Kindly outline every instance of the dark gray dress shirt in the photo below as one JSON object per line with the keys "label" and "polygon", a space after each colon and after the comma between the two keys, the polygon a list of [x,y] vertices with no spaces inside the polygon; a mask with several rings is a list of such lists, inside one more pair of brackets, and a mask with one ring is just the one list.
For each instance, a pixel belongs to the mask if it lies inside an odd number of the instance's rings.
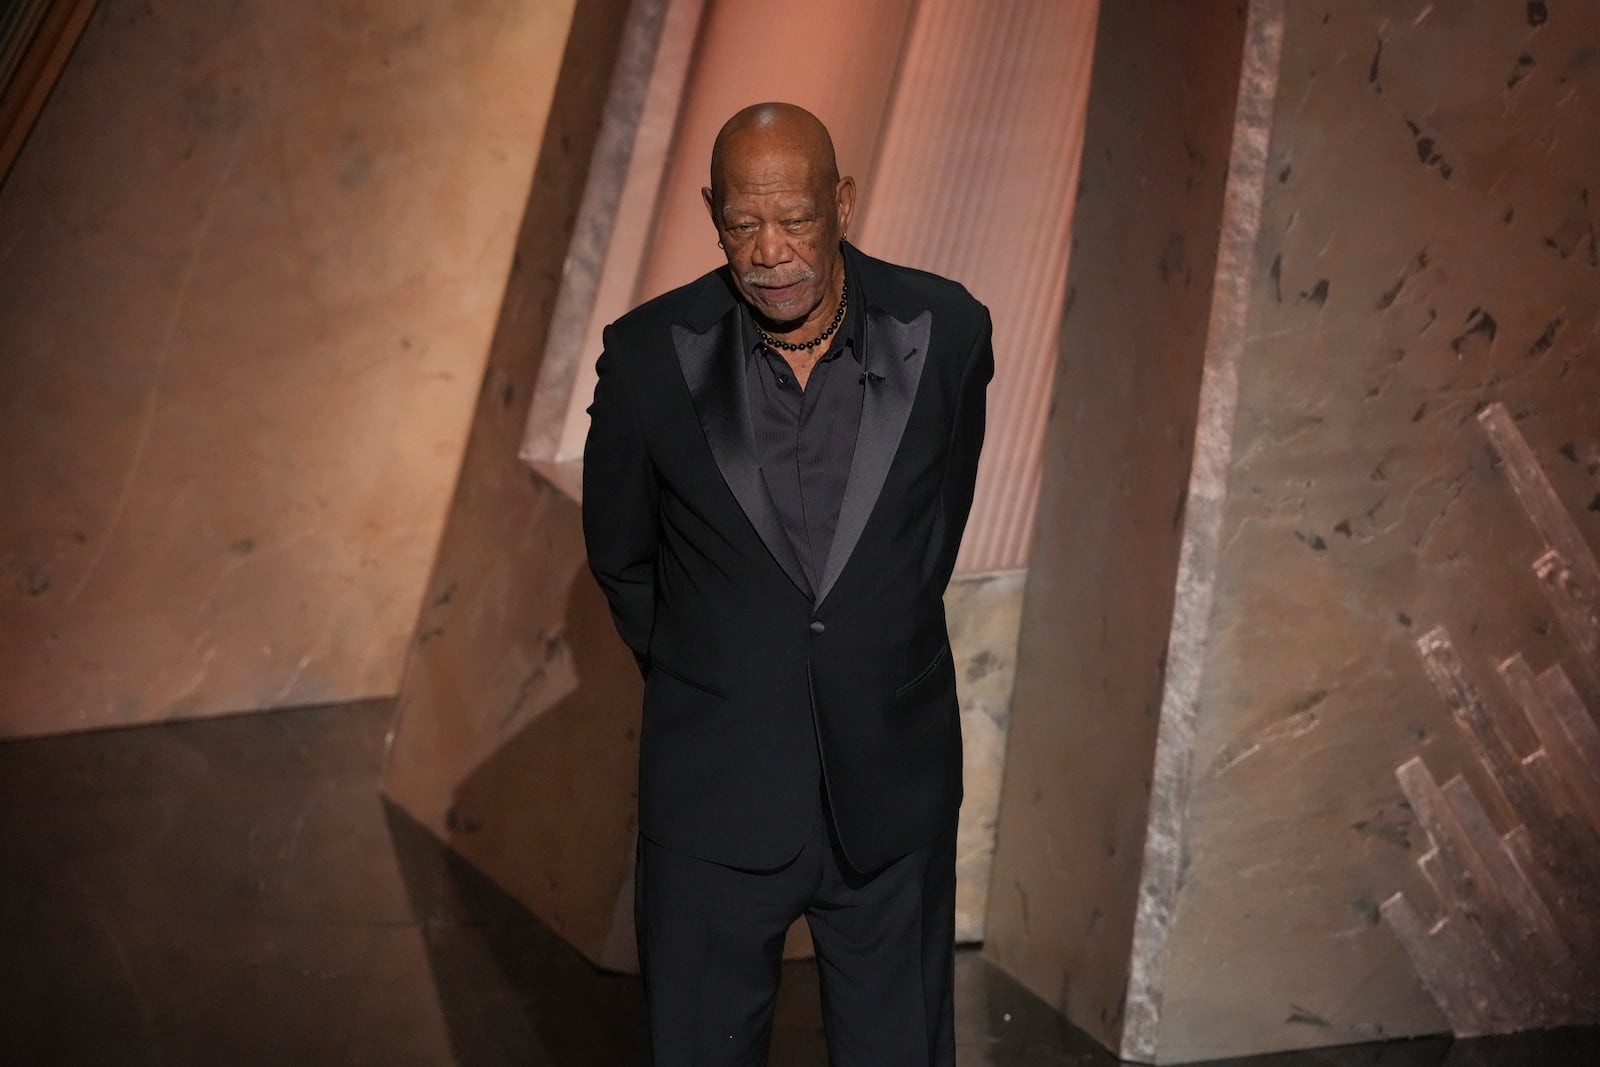
{"label": "dark gray dress shirt", "polygon": [[819,586],[832,543],[852,461],[862,405],[863,387],[861,360],[859,294],[851,290],[846,314],[824,355],[813,368],[803,391],[783,355],[761,343],[749,310],[745,308],[745,336],[750,339],[748,395],[758,456],[772,500],[814,592]]}

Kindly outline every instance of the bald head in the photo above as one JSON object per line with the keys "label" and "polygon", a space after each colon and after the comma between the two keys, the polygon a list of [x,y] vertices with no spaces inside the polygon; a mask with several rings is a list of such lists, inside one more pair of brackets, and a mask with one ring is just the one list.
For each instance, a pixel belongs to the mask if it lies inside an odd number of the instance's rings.
{"label": "bald head", "polygon": [[828,130],[815,115],[795,104],[768,102],[749,106],[738,112],[725,123],[714,142],[711,160],[711,187],[714,198],[720,201],[730,170],[742,169],[754,158],[778,153],[803,166],[813,180],[831,190],[839,179],[834,147]]}
{"label": "bald head", "polygon": [[803,342],[843,305],[843,239],[852,216],[855,192],[853,179],[839,177],[832,140],[823,124],[809,112],[793,104],[763,103],[742,109],[725,124],[713,144],[710,186],[701,191],[739,291],[769,330],[792,341]]}

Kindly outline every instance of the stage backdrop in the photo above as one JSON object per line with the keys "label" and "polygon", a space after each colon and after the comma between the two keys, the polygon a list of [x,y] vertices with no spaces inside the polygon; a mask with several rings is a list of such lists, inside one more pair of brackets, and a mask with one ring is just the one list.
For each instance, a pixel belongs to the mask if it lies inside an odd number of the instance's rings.
{"label": "stage backdrop", "polygon": [[1600,266],[1593,185],[1600,170],[1600,9],[1591,4],[1354,0],[1344,3],[1129,0],[1105,6],[1095,64],[1069,301],[1035,550],[1027,590],[986,952],[1128,1059],[1177,1062],[1449,1030],[1465,1034],[1595,1020],[1600,1008],[1595,888],[1600,882],[1600,679]]}
{"label": "stage backdrop", "polygon": [[0,736],[39,734],[395,693],[465,440],[571,14],[572,0],[484,4],[327,0],[317,3],[102,0],[0,193],[0,486]]}

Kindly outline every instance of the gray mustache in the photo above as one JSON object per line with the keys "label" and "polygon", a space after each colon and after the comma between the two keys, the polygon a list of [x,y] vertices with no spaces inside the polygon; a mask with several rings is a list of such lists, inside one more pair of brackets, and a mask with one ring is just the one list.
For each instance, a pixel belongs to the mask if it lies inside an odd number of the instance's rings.
{"label": "gray mustache", "polygon": [[754,271],[748,272],[742,276],[745,283],[753,287],[780,288],[808,281],[815,277],[815,270],[807,269],[793,275],[770,274]]}

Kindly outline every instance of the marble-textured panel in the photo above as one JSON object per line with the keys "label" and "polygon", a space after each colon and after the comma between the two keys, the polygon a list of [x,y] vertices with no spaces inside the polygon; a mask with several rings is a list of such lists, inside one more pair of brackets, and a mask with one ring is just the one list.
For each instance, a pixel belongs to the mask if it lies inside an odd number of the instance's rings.
{"label": "marble-textured panel", "polygon": [[[1561,844],[1576,832],[1597,688],[1589,551],[1600,541],[1600,363],[1600,261],[1588,191],[1600,159],[1590,120],[1600,88],[1600,11],[1588,6],[1368,1],[1324,4],[1187,5],[1192,19],[1159,72],[1183,83],[1141,112],[1125,81],[1162,45],[1160,3],[1119,5],[1102,12],[1063,367],[1019,662],[987,951],[1123,1055],[1145,1062],[1180,1062],[1443,1030],[1441,1010],[1469,1033],[1584,1018],[1549,978],[1590,935]],[[1097,222],[1170,217],[1181,165],[1147,172],[1140,164],[1170,137],[1197,164],[1231,138],[1227,207],[1218,225],[1173,236],[1157,271],[1202,279],[1208,328],[1201,390],[1126,396],[1118,387],[1153,350],[1150,324],[1181,325],[1183,302],[1132,284],[1143,234],[1108,242]],[[1169,541],[1151,543],[1157,524],[1113,526],[1122,501],[1084,473],[1136,458],[1120,428],[1165,403],[1169,426],[1198,426],[1194,465],[1141,462],[1116,486],[1147,508],[1172,502]],[[1177,65],[1237,30],[1241,11],[1250,17],[1244,48],[1200,78]],[[1196,93],[1226,65],[1239,92]],[[1159,652],[1141,693],[1133,651]],[[1506,686],[1518,687],[1534,718],[1508,713]],[[1109,528],[1121,535],[1112,557],[1087,534]],[[1102,351],[1121,354],[1120,377],[1094,368]],[[1162,486],[1167,470],[1189,478],[1187,493]],[[1220,117],[1230,128],[1205,140],[1196,131]],[[1128,124],[1103,137],[1100,111]],[[1582,961],[1566,983],[1589,981]]]}
{"label": "marble-textured panel", "polygon": [[1158,1057],[1158,1031],[1165,1005],[1170,936],[1187,876],[1194,746],[1216,605],[1218,560],[1222,552],[1222,521],[1227,507],[1242,362],[1248,346],[1247,327],[1266,179],[1268,131],[1273,114],[1283,33],[1282,0],[1259,0],[1250,4],[1235,105],[1233,129],[1197,415],[1193,462],[1185,501],[1173,612],[1165,658],[1165,673],[1132,948],[1121,1054],[1144,1061]]}
{"label": "marble-textured panel", "polygon": [[633,844],[638,718],[641,690],[636,666],[615,635],[604,600],[587,569],[577,500],[520,460],[519,445],[602,112],[620,44],[627,0],[580,4],[575,13],[527,205],[461,469],[402,684],[384,776],[386,795],[593,960],[621,967],[632,957],[631,939],[615,936]]}
{"label": "marble-textured panel", "polygon": [[[1536,675],[1520,652],[1501,660],[1497,671],[1509,697],[1478,687],[1445,627],[1436,625],[1416,641],[1423,665],[1485,778],[1483,794],[1458,774],[1439,786],[1419,755],[1400,765],[1395,775],[1431,847],[1416,860],[1433,893],[1432,901],[1398,892],[1383,902],[1382,911],[1454,1033],[1461,1036],[1600,1022],[1600,728],[1560,662]],[[1477,416],[1503,473],[1540,536],[1532,569],[1553,599],[1572,643],[1571,668],[1586,674],[1600,651],[1600,563],[1505,407],[1497,401]],[[1425,925],[1421,912],[1437,917]],[[1559,573],[1556,584],[1541,580]]]}
{"label": "marble-textured panel", "polygon": [[0,194],[0,394],[8,399],[0,434],[0,479],[8,498],[0,524],[0,735],[33,734],[394,693],[465,438],[572,7],[571,0],[459,5],[423,0],[378,5],[350,0],[303,5],[251,0],[222,4],[102,0]]}
{"label": "marble-textured panel", "polygon": [[968,944],[984,939],[988,895],[991,883],[996,826],[1003,780],[1007,737],[1026,572],[1012,571],[957,576],[945,594],[945,610],[958,682],[963,740],[964,788],[957,838],[956,938]]}
{"label": "marble-textured panel", "polygon": [[[1442,1030],[1446,1024],[1377,906],[1399,890],[1431,912],[1451,871],[1438,859],[1418,864],[1430,841],[1482,837],[1474,795],[1499,835],[1517,826],[1478,739],[1458,728],[1417,652],[1418,640],[1437,627],[1450,634],[1464,681],[1490,702],[1507,699],[1493,666],[1518,653],[1538,670],[1563,662],[1579,672],[1591,656],[1574,645],[1531,567],[1548,546],[1474,416],[1501,402],[1590,546],[1600,543],[1592,471],[1600,423],[1600,303],[1589,189],[1600,162],[1591,122],[1600,88],[1600,11],[1589,5],[1364,1],[1331,6],[1287,4],[1272,121],[1269,176],[1255,256],[1209,628],[1190,755],[1191,783],[1165,955],[1154,1057],[1171,1062]],[[1534,749],[1528,726],[1505,716],[1510,746],[1523,755]],[[1460,938],[1457,970],[1470,970],[1483,943]],[[1438,793],[1419,774],[1395,772],[1419,757]],[[1442,799],[1426,825],[1417,798]],[[1503,881],[1492,852],[1478,873]],[[1503,902],[1530,899],[1506,882]]]}
{"label": "marble-textured panel", "polygon": [[1023,617],[985,951],[991,958],[1114,1050],[1121,1040],[1154,752],[1216,256],[1245,22],[1233,4],[1187,5],[1181,20],[1170,3],[1117,2],[1100,10],[1068,294],[1045,454],[1045,473]]}
{"label": "marble-textured panel", "polygon": [[564,479],[561,464],[576,468],[581,457],[582,436],[563,442],[569,419],[577,410],[584,413],[581,429],[587,431],[586,406],[593,391],[595,354],[601,349],[604,327],[633,302],[637,266],[652,235],[651,225],[663,172],[672,147],[676,116],[693,56],[704,0],[637,0],[629,5],[620,48],[563,269],[561,286],[545,342],[522,447],[523,458],[549,472],[558,485],[571,484],[574,498],[581,490],[581,474]]}

